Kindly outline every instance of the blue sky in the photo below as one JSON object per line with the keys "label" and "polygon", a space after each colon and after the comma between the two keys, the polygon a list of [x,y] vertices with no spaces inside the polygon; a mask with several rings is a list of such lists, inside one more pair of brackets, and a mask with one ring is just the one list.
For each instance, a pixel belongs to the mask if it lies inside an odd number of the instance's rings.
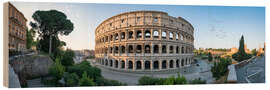
{"label": "blue sky", "polygon": [[265,7],[242,7],[220,6],[194,6],[172,5],[149,5],[127,4],[101,4],[79,3],[40,3],[18,2],[12,2],[25,16],[31,22],[31,17],[33,13],[37,10],[46,10],[55,9],[61,11],[66,14],[69,19],[74,23],[74,31],[68,36],[60,36],[62,41],[63,40],[67,43],[67,47],[77,50],[84,49],[94,49],[95,43],[95,37],[94,32],[96,28],[101,22],[110,17],[116,15],[120,13],[138,10],[153,10],[167,12],[171,16],[178,17],[178,16],[182,17],[188,21],[192,24],[195,30],[194,34],[195,40],[195,48],[225,48],[238,47],[240,37],[244,34],[246,46],[250,49],[262,47],[265,41]]}

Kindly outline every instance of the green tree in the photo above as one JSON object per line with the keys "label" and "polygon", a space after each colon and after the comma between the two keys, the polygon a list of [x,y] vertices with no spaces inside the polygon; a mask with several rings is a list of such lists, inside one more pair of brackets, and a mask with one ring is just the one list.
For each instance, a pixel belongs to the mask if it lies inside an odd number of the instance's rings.
{"label": "green tree", "polygon": [[26,47],[27,49],[31,49],[31,47],[35,45],[34,37],[35,37],[36,32],[32,29],[28,30],[27,29],[26,36],[27,39],[26,40],[27,42]]}
{"label": "green tree", "polygon": [[217,80],[218,79],[223,76],[225,75],[228,70],[227,66],[228,67],[232,62],[231,59],[227,58],[222,58],[221,57],[220,62],[215,62],[213,68],[212,66],[211,71],[213,75],[213,78],[214,76]]}
{"label": "green tree", "polygon": [[176,79],[175,80],[175,84],[186,84],[187,82],[186,78],[184,76],[180,76],[179,72],[178,75]]}
{"label": "green tree", "polygon": [[69,49],[67,49],[64,53],[63,57],[61,58],[61,62],[64,66],[68,67],[66,66],[72,66],[74,63],[74,59],[73,61],[74,55],[75,57],[74,51],[73,51]]}
{"label": "green tree", "polygon": [[[52,51],[53,52],[56,50],[52,50],[59,47],[60,45],[61,44],[56,44],[56,42],[60,43],[60,40],[58,39],[58,35],[69,35],[73,30],[74,29],[73,24],[68,18],[67,20],[67,16],[63,13],[56,10],[43,11],[37,10],[32,16],[32,17],[34,20],[34,22],[30,22],[30,26],[31,25],[33,29],[37,30],[38,34],[39,32],[40,42],[40,46],[42,47],[41,51],[42,50],[46,52],[49,52],[50,55]],[[47,43],[42,43],[42,42],[46,42]],[[45,50],[46,49],[48,50]]]}
{"label": "green tree", "polygon": [[96,84],[92,81],[94,80],[92,79],[87,76],[87,72],[85,71],[82,76],[82,77],[79,82],[79,85],[82,86],[93,86]]}
{"label": "green tree", "polygon": [[65,68],[61,63],[59,59],[60,58],[56,58],[54,65],[49,68],[49,74],[55,77],[56,80],[60,80],[62,77],[65,71]]}
{"label": "green tree", "polygon": [[246,53],[244,47],[244,39],[243,34],[239,42],[239,47],[238,52],[232,55],[232,58],[239,62],[240,62],[247,59],[251,58],[251,55]]}
{"label": "green tree", "polygon": [[209,51],[208,56],[208,60],[210,63],[213,59],[213,57],[211,53]]}
{"label": "green tree", "polygon": [[256,56],[258,52],[256,51],[258,50],[254,49],[251,51],[253,56]]}

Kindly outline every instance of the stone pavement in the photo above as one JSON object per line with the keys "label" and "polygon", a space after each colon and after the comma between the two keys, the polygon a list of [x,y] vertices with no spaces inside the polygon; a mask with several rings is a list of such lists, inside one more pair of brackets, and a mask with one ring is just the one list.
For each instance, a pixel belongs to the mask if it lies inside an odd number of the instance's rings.
{"label": "stone pavement", "polygon": [[[237,77],[237,82],[240,83],[248,83],[248,81],[250,81],[249,83],[265,83],[265,58],[264,56],[262,57],[258,57],[253,60],[248,64],[240,68],[236,69]],[[248,78],[247,77],[247,76],[251,76],[250,75],[252,76]],[[254,74],[253,76],[252,74]],[[257,72],[259,73],[256,73]]]}

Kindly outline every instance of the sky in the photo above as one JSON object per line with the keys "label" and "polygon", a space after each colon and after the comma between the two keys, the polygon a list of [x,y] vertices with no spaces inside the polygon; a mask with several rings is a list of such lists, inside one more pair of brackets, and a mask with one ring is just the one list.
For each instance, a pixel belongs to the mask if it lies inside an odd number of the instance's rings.
{"label": "sky", "polygon": [[67,36],[60,36],[60,39],[66,42],[67,46],[66,47],[76,50],[89,49],[94,49],[95,45],[95,30],[100,23],[105,20],[120,13],[133,11],[140,10],[151,10],[167,12],[170,16],[177,17],[181,17],[185,19],[193,25],[194,29],[194,37],[195,39],[194,44],[195,48],[230,48],[239,46],[239,40],[243,34],[247,48],[252,49],[262,47],[265,41],[265,7],[247,7],[225,6],[198,6],[176,5],[166,5],[132,4],[105,4],[83,3],[60,3],[24,2],[11,2],[18,10],[22,12],[27,19],[28,29],[32,28],[29,25],[30,21],[33,21],[32,16],[33,13],[38,10],[52,10],[52,9],[60,11],[66,14],[67,18],[73,22],[74,26],[74,30]]}

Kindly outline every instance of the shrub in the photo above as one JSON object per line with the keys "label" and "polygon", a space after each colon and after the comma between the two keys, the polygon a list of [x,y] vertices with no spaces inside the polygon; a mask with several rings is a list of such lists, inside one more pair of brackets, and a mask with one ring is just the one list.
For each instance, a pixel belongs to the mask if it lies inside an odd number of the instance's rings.
{"label": "shrub", "polygon": [[84,72],[81,79],[79,81],[79,85],[82,86],[94,86],[95,84],[93,80],[94,79],[89,78],[87,74],[87,72]]}
{"label": "shrub", "polygon": [[64,79],[66,83],[66,86],[78,86],[79,80],[79,76],[75,73],[70,73],[72,74],[68,73],[67,73],[64,75]]}
{"label": "shrub", "polygon": [[213,75],[213,78],[214,76],[217,80],[218,79],[223,76],[225,75],[228,70],[227,68],[229,64],[230,66],[231,62],[231,59],[227,58],[222,58],[221,57],[220,62],[216,63],[218,62],[215,62],[213,68],[212,66],[211,71]]}
{"label": "shrub", "polygon": [[190,84],[206,84],[206,81],[205,80],[201,80],[200,78],[196,79],[192,80],[191,79]]}
{"label": "shrub", "polygon": [[65,71],[65,68],[61,63],[59,59],[60,58],[56,58],[54,65],[49,68],[49,74],[53,76],[56,80],[60,80],[62,77]]}
{"label": "shrub", "polygon": [[127,85],[127,84],[119,82],[120,81],[113,80],[109,80],[102,77],[98,77],[96,81],[96,84],[99,86],[122,86]]}

